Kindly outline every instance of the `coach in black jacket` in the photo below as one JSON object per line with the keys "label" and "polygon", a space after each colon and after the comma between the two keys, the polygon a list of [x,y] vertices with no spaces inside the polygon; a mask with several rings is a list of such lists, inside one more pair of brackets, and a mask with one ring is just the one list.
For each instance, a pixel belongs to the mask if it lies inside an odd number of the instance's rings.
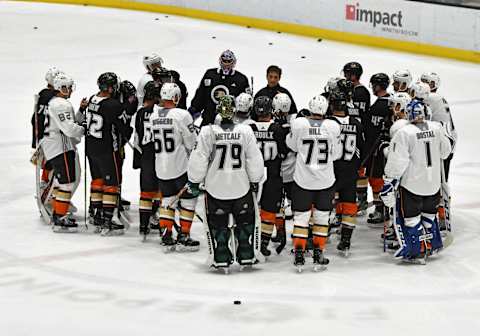
{"label": "coach in black jacket", "polygon": [[274,65],[270,65],[267,69],[266,80],[267,78],[267,86],[263,88],[256,93],[254,98],[262,96],[267,96],[272,99],[278,93],[283,93],[287,94],[290,98],[292,102],[289,114],[297,114],[297,108],[294,100],[292,96],[288,90],[280,85],[279,82],[281,78],[282,70],[278,66]]}

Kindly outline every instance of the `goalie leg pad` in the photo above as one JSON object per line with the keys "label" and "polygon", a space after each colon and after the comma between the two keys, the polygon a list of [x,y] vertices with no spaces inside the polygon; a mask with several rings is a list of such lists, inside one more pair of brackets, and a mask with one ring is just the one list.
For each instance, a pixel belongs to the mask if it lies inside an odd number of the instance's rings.
{"label": "goalie leg pad", "polygon": [[222,206],[223,202],[215,199],[209,195],[207,199],[207,215],[208,229],[213,242],[213,259],[215,267],[227,267],[232,263],[233,255],[229,248],[230,233],[230,229],[228,228],[229,214]]}
{"label": "goalie leg pad", "polygon": [[431,247],[432,251],[436,251],[442,249],[443,247],[440,231],[437,219],[435,214],[432,214],[422,213],[421,217],[422,223],[422,224],[426,230],[427,234],[431,234],[433,236],[430,240]]}
{"label": "goalie leg pad", "polygon": [[254,241],[255,227],[255,214],[252,193],[246,193],[248,194],[240,199],[234,201],[232,209],[232,213],[236,224],[235,231],[235,236],[238,241],[237,256],[237,261],[242,265],[248,265],[256,262]]}
{"label": "goalie leg pad", "polygon": [[421,221],[420,216],[415,216],[417,217],[405,218],[403,230],[404,240],[405,238],[405,244],[402,255],[405,258],[415,258],[419,256],[421,252],[422,248],[421,236],[423,235],[423,226],[421,225]]}

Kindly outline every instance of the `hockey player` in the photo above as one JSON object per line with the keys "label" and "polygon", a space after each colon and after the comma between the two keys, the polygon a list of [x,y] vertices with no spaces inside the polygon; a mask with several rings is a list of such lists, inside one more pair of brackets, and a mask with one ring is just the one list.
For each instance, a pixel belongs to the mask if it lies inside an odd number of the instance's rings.
{"label": "hockey player", "polygon": [[440,78],[437,73],[430,72],[432,73],[425,73],[421,75],[421,81],[430,86],[430,93],[424,99],[425,103],[430,107],[431,113],[431,120],[439,122],[443,125],[447,133],[452,140],[452,153],[444,162],[445,178],[448,183],[449,170],[450,164],[458,137],[451,114],[449,105],[446,99],[441,95],[437,91],[440,85]]}
{"label": "hockey player", "polygon": [[394,90],[394,92],[407,92],[409,88],[412,81],[412,76],[409,70],[396,70],[392,76],[392,80],[393,80],[392,86]]}
{"label": "hockey player", "polygon": [[120,141],[125,142],[131,137],[132,129],[125,121],[123,105],[115,98],[119,87],[118,77],[111,71],[100,75],[97,81],[99,92],[90,98],[86,112],[87,131],[86,142],[86,153],[89,163],[92,180],[91,185],[90,205],[91,209],[90,214],[97,233],[101,231],[102,235],[112,235],[123,234],[125,228],[123,223],[116,223],[113,219],[114,210],[118,207],[119,197],[119,186],[121,182],[120,155]]}
{"label": "hockey player", "polygon": [[138,108],[143,107],[144,87],[148,82],[153,80],[152,73],[154,69],[162,67],[163,63],[163,59],[156,53],[151,53],[151,54],[143,57],[143,64],[147,72],[141,78],[138,83],[137,88]]}
{"label": "hockey player", "polygon": [[446,99],[441,95],[437,93],[437,91],[440,85],[440,78],[438,74],[431,72],[422,74],[420,79],[430,87],[430,92],[424,100],[426,104],[430,107],[431,113],[431,120],[441,123],[445,129],[451,141],[452,147],[452,152],[447,159],[443,160],[442,191],[442,196],[440,205],[438,211],[441,230],[446,230],[446,205],[449,205],[450,199],[450,194],[448,186],[449,173],[450,163],[453,157],[458,136],[452,118],[449,105]]}
{"label": "hockey player", "polygon": [[241,123],[250,124],[254,122],[250,117],[253,106],[253,97],[248,93],[242,93],[236,97],[235,102],[236,107],[235,112],[234,123]]}
{"label": "hockey player", "polygon": [[330,108],[333,114],[331,120],[337,122],[341,129],[342,153],[340,159],[334,162],[335,178],[336,176],[335,190],[338,195],[336,206],[336,215],[341,225],[341,237],[337,249],[347,256],[349,252],[351,243],[351,237],[356,225],[357,208],[356,197],[356,187],[361,160],[364,153],[364,139],[363,126],[356,118],[347,115],[347,106],[348,98],[344,91],[337,87],[329,93]]}
{"label": "hockey player", "polygon": [[443,127],[437,123],[426,120],[426,108],[423,102],[417,101],[412,101],[407,108],[410,124],[399,129],[392,140],[385,169],[385,184],[381,193],[382,199],[388,207],[395,207],[395,191],[398,187],[401,202],[400,209],[403,220],[402,231],[403,237],[402,248],[394,255],[406,261],[414,261],[424,255],[428,255],[443,248],[436,217],[441,179],[441,159],[447,158],[451,151],[451,145]]}
{"label": "hockey player", "polygon": [[[136,96],[136,89],[134,85],[129,80],[125,80],[120,83],[119,88],[117,95],[117,98],[122,105],[124,113],[123,114],[124,120],[127,125],[130,124],[132,118],[137,110],[138,104],[138,100]],[[125,149],[126,144],[123,140],[120,134],[117,134],[118,138],[119,138],[120,168],[123,172],[123,165],[126,156]],[[124,211],[130,209],[130,201],[126,200],[121,197],[121,185],[122,181],[121,180],[119,185],[120,191],[120,211]],[[123,181],[123,173],[119,175],[121,175]]]}
{"label": "hockey player", "polygon": [[156,84],[160,88],[165,83],[175,83],[179,86],[182,96],[177,106],[178,108],[185,109],[187,108],[187,104],[186,104],[188,93],[186,86],[180,79],[180,76],[178,72],[173,70],[169,70],[163,67],[158,67],[160,68],[155,68],[152,72],[152,76]]}
{"label": "hockey player", "polygon": [[373,195],[373,202],[375,206],[375,210],[366,221],[371,224],[379,224],[384,222],[388,216],[388,212],[386,213],[382,202],[379,197],[379,193],[383,186],[383,178],[385,159],[383,152],[380,148],[381,142],[389,140],[388,132],[393,121],[391,109],[389,107],[389,99],[390,95],[386,92],[390,82],[388,75],[381,73],[377,73],[371,77],[370,82],[373,92],[377,99],[365,116],[364,121],[366,163],[366,172],[368,177],[368,181],[372,189]]}
{"label": "hockey player", "polygon": [[[343,76],[353,84],[353,98],[352,96],[353,106],[348,108],[348,115],[358,118],[363,124],[365,114],[369,111],[371,102],[370,93],[366,87],[359,81],[363,73],[363,67],[357,62],[348,62],[343,68]],[[367,198],[368,180],[367,180],[365,167],[360,167],[359,176],[357,183],[357,193],[358,209],[361,214],[365,214],[368,206]]]}
{"label": "hockey player", "polygon": [[219,56],[219,67],[207,70],[203,77],[192,101],[189,110],[194,119],[202,115],[202,126],[214,123],[216,112],[216,107],[219,101],[219,98],[225,95],[231,95],[236,97],[243,92],[251,93],[247,77],[243,74],[235,69],[237,59],[234,53],[230,50],[226,50]]}
{"label": "hockey player", "polygon": [[272,116],[272,100],[266,96],[261,96],[255,99],[253,110],[257,117],[257,121],[250,125],[253,130],[262,154],[265,168],[266,168],[266,178],[262,185],[260,203],[260,215],[262,223],[261,228],[261,253],[265,256],[269,256],[271,252],[268,247],[276,222],[277,214],[280,210],[283,196],[282,189],[281,164],[288,151],[285,141],[288,129],[283,128],[281,124],[273,121]]}
{"label": "hockey player", "polygon": [[297,108],[294,100],[290,92],[285,88],[281,86],[279,82],[281,78],[282,74],[282,69],[275,65],[270,65],[267,69],[266,74],[267,86],[261,89],[256,93],[254,98],[256,101],[257,97],[266,96],[273,100],[273,99],[277,94],[282,93],[286,94],[289,98],[291,103],[290,104],[290,109],[288,112],[289,116],[297,113]]}
{"label": "hockey player", "polygon": [[317,95],[309,103],[310,117],[300,117],[291,122],[291,131],[286,140],[288,146],[297,153],[292,192],[292,208],[294,212],[294,229],[293,233],[294,257],[294,264],[300,271],[305,262],[305,251],[307,242],[309,223],[310,218],[313,217],[313,243],[314,247],[313,254],[314,268],[325,266],[329,261],[324,255],[328,234],[328,221],[335,192],[334,188],[335,178],[333,162],[340,157],[342,150],[340,139],[340,127],[336,121],[325,119],[325,115],[328,109],[328,102],[325,97]]}
{"label": "hockey player", "polygon": [[[290,204],[291,196],[291,190],[293,183],[293,175],[296,157],[295,152],[291,151],[287,146],[287,153],[283,157],[281,164],[282,188],[282,204],[279,212],[277,212],[275,225],[276,229],[276,235],[270,239],[274,242],[280,244],[275,248],[278,255],[282,251],[286,244],[286,231],[285,222],[287,218],[287,213],[290,220],[292,216]],[[291,119],[296,117],[296,114],[290,114],[292,101],[286,93],[279,93],[274,96],[272,103],[274,122],[281,126],[281,127],[287,135],[290,130],[290,123]]]}
{"label": "hockey player", "polygon": [[160,90],[152,80],[144,86],[144,106],[137,111],[135,120],[134,161],[134,169],[140,168],[140,191],[139,214],[140,221],[139,232],[146,237],[150,231],[149,225],[151,217],[155,214],[159,207],[160,195],[159,185],[155,170],[155,157],[154,144],[152,141],[152,134],[150,122],[150,117],[153,112],[154,105],[159,102],[160,94]]}
{"label": "hockey player", "polygon": [[[189,188],[198,192],[199,183],[205,182],[206,212],[208,227],[208,236],[213,242],[209,241],[213,254],[211,267],[227,269],[235,261],[233,257],[235,255],[240,265],[254,265],[257,261],[255,252],[258,248],[259,238],[256,229],[256,223],[254,202],[256,202],[252,194],[252,189],[256,189],[264,174],[264,167],[262,155],[257,144],[255,136],[250,125],[234,124],[234,98],[230,96],[225,96],[220,99],[217,111],[222,117],[221,124],[202,127],[195,148],[191,154],[188,166]],[[231,213],[235,222],[234,233],[235,237],[230,237],[229,218]],[[229,249],[231,239],[239,243]]]}
{"label": "hockey player", "polygon": [[[197,197],[188,192],[181,192],[188,180],[187,175],[187,168],[189,153],[193,148],[196,136],[191,115],[185,110],[176,108],[181,96],[179,87],[174,83],[164,83],[161,88],[160,95],[162,106],[155,105],[153,112],[150,117],[150,124],[155,154],[155,171],[163,197],[161,206],[159,210],[160,227],[163,232],[162,243],[169,251],[175,250],[177,243],[182,250],[195,251],[199,249],[199,242],[190,237],[190,231],[193,219]],[[175,224],[175,212],[178,208],[179,212],[180,222],[180,231],[175,241],[172,234],[172,230]]]}
{"label": "hockey player", "polygon": [[68,217],[67,214],[69,208],[75,181],[81,177],[76,175],[75,146],[80,140],[78,139],[83,136],[85,132],[85,128],[75,123],[75,114],[71,103],[68,101],[74,88],[74,80],[64,73],[58,73],[53,80],[53,85],[56,95],[49,101],[45,116],[45,126],[41,145],[47,164],[52,167],[58,188],[55,196],[52,219],[54,232],[76,232],[78,227],[77,223],[73,219]]}

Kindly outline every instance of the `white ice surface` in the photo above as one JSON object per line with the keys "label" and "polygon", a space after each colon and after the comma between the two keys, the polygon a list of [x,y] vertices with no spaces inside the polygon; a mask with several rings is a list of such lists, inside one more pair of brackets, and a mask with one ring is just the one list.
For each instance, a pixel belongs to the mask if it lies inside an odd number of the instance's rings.
{"label": "white ice surface", "polygon": [[[272,335],[303,334],[420,335],[475,334],[479,326],[480,298],[479,226],[480,196],[479,120],[480,106],[478,81],[480,70],[478,65],[325,41],[158,14],[86,7],[2,2],[0,6],[0,121],[0,335],[181,335]],[[49,66],[59,66],[74,77],[78,87],[71,100],[77,107],[81,98],[96,92],[96,79],[101,72],[113,71],[136,84],[143,72],[141,57],[151,51],[159,51],[168,67],[177,69],[188,86],[191,99],[205,68],[216,66],[219,53],[228,47],[237,53],[239,70],[255,78],[255,90],[263,86],[266,66],[278,63],[284,70],[282,84],[290,89],[300,108],[306,106],[309,98],[321,91],[328,78],[337,75],[345,62],[355,60],[364,65],[364,82],[375,72],[391,73],[398,68],[408,68],[417,76],[423,71],[437,71],[442,79],[441,91],[449,99],[460,138],[451,173],[455,238],[454,244],[424,267],[397,264],[382,249],[378,230],[370,229],[361,221],[353,239],[352,256],[348,259],[336,256],[333,243],[329,248],[330,266],[326,272],[297,274],[287,253],[273,257],[254,271],[222,275],[208,271],[204,264],[206,252],[201,226],[194,223],[193,235],[202,239],[202,250],[197,254],[164,254],[156,240],[143,245],[139,240],[136,223],[124,237],[103,238],[89,233],[70,235],[53,234],[39,218],[34,199],[34,169],[28,161],[31,129],[29,125],[34,94],[44,86],[44,75]],[[128,148],[123,196],[134,201],[132,216],[137,223],[138,172],[131,169],[131,152]],[[83,180],[74,201],[83,213]],[[236,299],[243,301],[241,306],[231,304]]]}

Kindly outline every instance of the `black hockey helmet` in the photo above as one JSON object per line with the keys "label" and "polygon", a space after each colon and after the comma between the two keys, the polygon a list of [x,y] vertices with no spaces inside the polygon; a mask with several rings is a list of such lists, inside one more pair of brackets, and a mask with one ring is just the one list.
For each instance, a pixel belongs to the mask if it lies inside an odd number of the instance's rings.
{"label": "black hockey helmet", "polygon": [[343,73],[345,77],[349,77],[350,75],[354,75],[358,78],[360,78],[363,73],[363,69],[360,63],[356,62],[349,62],[343,66]]}
{"label": "black hockey helmet", "polygon": [[256,99],[255,99],[254,103],[253,110],[256,115],[257,116],[262,117],[260,116],[265,116],[272,113],[273,111],[272,100],[267,96],[261,96]]}
{"label": "black hockey helmet", "polygon": [[152,77],[157,83],[161,84],[169,82],[174,82],[173,77],[173,75],[170,70],[167,69],[163,67],[154,68],[151,72]]}
{"label": "black hockey helmet", "polygon": [[341,89],[337,85],[337,87],[331,90],[329,94],[329,97],[330,107],[332,111],[347,111],[347,103],[350,99],[347,95],[345,91]]}
{"label": "black hockey helmet", "polygon": [[150,81],[146,83],[144,87],[144,100],[155,100],[159,99],[160,95],[160,87],[156,85],[157,84],[153,81]]}
{"label": "black hockey helmet", "polygon": [[129,98],[127,97],[135,96],[137,91],[134,85],[130,81],[126,80],[125,80],[120,83],[120,86],[119,90],[121,94],[122,94],[124,98]]}
{"label": "black hockey helmet", "polygon": [[106,91],[110,88],[114,88],[113,89],[114,92],[118,91],[119,87],[118,77],[115,73],[111,72],[107,72],[100,75],[97,81],[98,86],[101,91]]}
{"label": "black hockey helmet", "polygon": [[386,90],[388,87],[390,83],[390,80],[387,74],[383,73],[376,73],[378,74],[374,74],[370,79],[370,83],[373,90],[377,86],[379,86],[381,89]]}
{"label": "black hockey helmet", "polygon": [[348,102],[353,96],[353,83],[349,80],[342,78],[337,81],[337,85],[336,86],[340,91],[344,93],[345,97],[345,98]]}

